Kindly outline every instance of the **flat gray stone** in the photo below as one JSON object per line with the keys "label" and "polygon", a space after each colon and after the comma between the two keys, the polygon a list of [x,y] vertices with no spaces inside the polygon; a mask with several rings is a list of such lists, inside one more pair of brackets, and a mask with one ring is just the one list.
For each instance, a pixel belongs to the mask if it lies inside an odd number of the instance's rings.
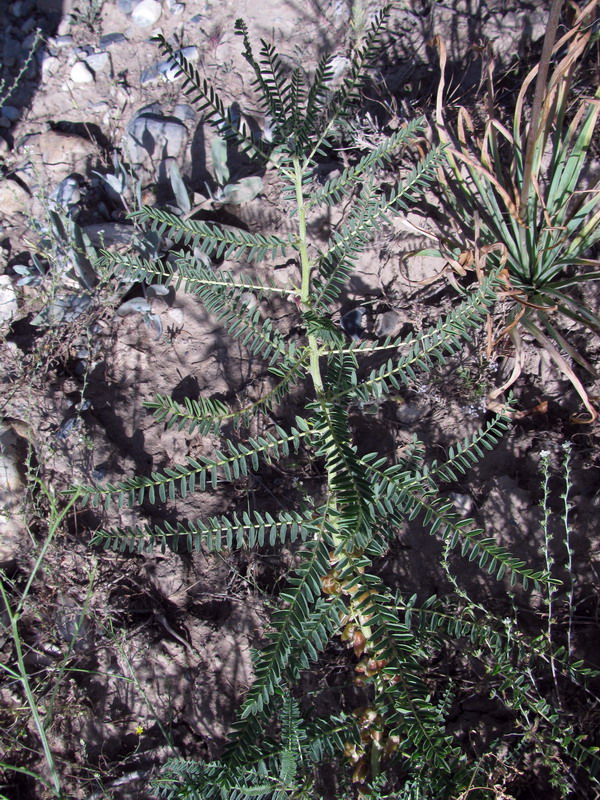
{"label": "flat gray stone", "polygon": [[127,40],[124,34],[119,32],[115,32],[104,35],[100,39],[99,45],[101,49],[109,47],[113,45],[123,43]]}
{"label": "flat gray stone", "polygon": [[[164,75],[167,80],[171,81],[171,82],[184,77],[173,59],[168,59],[161,63],[158,68],[160,73]],[[198,59],[198,48],[194,46],[189,46],[176,51],[177,54],[182,56],[192,62]]]}
{"label": "flat gray stone", "polygon": [[193,122],[196,118],[196,111],[192,106],[188,104],[180,103],[174,107],[172,116],[173,116],[179,119],[183,122]]}
{"label": "flat gray stone", "polygon": [[84,59],[87,66],[92,69],[94,73],[102,72],[109,66],[110,58],[108,52],[100,52],[89,55]]}
{"label": "flat gray stone", "polygon": [[187,140],[188,130],[181,120],[173,117],[168,118],[155,113],[144,112],[136,115],[128,127],[128,131],[125,138],[125,146],[131,161],[136,164],[158,163],[164,159],[180,155],[184,148]]}
{"label": "flat gray stone", "polygon": [[397,334],[402,322],[400,315],[394,311],[388,311],[378,315],[375,324],[374,332],[377,337],[387,337]]}

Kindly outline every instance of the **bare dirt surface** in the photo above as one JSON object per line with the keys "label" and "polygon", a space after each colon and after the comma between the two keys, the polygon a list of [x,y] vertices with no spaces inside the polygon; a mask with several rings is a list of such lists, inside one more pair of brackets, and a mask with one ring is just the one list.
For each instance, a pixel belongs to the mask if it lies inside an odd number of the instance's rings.
{"label": "bare dirt surface", "polygon": [[[72,192],[67,207],[91,238],[101,230],[116,251],[126,249],[133,232],[123,209],[97,175],[111,172],[114,152],[136,171],[146,203],[169,195],[167,175],[174,158],[199,203],[213,181],[208,131],[149,37],[158,32],[188,51],[201,75],[261,124],[233,21],[244,17],[253,39],[270,38],[291,61],[310,71],[322,53],[347,47],[351,17],[347,3],[215,2],[200,0],[149,2],[142,18],[135,2],[84,0],[62,10],[50,1],[14,0],[3,7],[0,46],[7,81],[16,74],[39,26],[45,38],[0,116],[0,254],[3,490],[6,514],[0,530],[0,564],[20,588],[31,571],[47,505],[38,492],[24,504],[26,464],[58,491],[80,481],[115,480],[164,468],[218,447],[218,439],[164,429],[141,404],[160,392],[178,399],[208,396],[239,404],[257,397],[267,380],[266,366],[230,337],[193,297],[177,292],[151,301],[163,328],[161,336],[137,314],[118,316],[119,304],[141,291],[118,296],[104,287],[72,321],[45,328],[31,324],[42,308],[38,286],[18,286],[14,266],[28,263],[38,237],[31,220],[44,221],[59,187]],[[36,579],[22,625],[27,663],[41,697],[52,694],[52,721],[48,734],[70,798],[128,798],[152,797],[149,783],[169,755],[215,759],[252,677],[251,648],[260,646],[269,607],[294,553],[244,552],[225,557],[171,552],[127,555],[89,548],[91,533],[101,526],[192,519],[243,508],[283,508],[295,491],[319,492],[318,475],[301,474],[299,488],[290,474],[273,470],[211,493],[200,493],[167,504],[109,511],[80,509],[52,545],[51,556]],[[598,427],[573,424],[570,415],[580,410],[577,396],[540,350],[529,344],[527,369],[514,388],[522,415],[496,450],[453,487],[457,502],[513,553],[535,564],[541,557],[539,450],[548,449],[556,462],[562,441],[574,442],[574,543],[580,625],[575,633],[582,656],[599,663],[592,623],[597,613],[599,480]],[[451,58],[457,103],[474,91],[479,80],[475,46],[490,40],[502,69],[538,51],[546,20],[545,3],[415,1],[396,4],[371,103],[399,121],[432,107],[438,70],[431,36],[443,35]],[[484,332],[460,358],[431,376],[411,393],[379,405],[367,422],[355,420],[358,449],[395,453],[417,434],[434,456],[477,428],[486,417],[485,394],[511,371],[502,353],[486,364]],[[454,295],[446,282],[426,283],[442,266],[433,259],[404,255],[422,243],[401,227],[386,230],[360,263],[334,318],[364,303],[368,337],[420,330],[450,307]],[[393,586],[427,596],[447,589],[435,558],[437,546],[416,523],[408,525],[379,567]],[[4,728],[2,761],[46,773],[32,726],[23,724],[22,697],[13,681],[0,683],[0,728]],[[269,176],[258,198],[227,211],[222,220],[260,233],[285,233],[289,217]],[[16,800],[49,796],[29,776],[6,772],[0,791]],[[336,219],[311,219],[314,242],[323,241]],[[435,214],[416,208],[409,221],[425,228],[436,225]],[[490,584],[473,568],[470,590],[490,592]],[[275,281],[286,281],[295,268],[276,263]],[[277,312],[284,330],[290,327],[291,311],[283,302]],[[599,343],[587,340],[586,358],[597,361]],[[534,609],[540,600],[528,591],[518,601]],[[0,631],[3,658],[10,656],[10,641]],[[274,418],[287,422],[294,410],[278,409]],[[57,683],[58,665],[70,666]]]}

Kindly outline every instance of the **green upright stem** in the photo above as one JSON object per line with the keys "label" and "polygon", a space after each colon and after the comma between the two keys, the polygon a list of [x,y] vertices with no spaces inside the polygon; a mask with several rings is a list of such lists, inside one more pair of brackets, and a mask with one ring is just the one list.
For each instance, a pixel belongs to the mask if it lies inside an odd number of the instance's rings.
{"label": "green upright stem", "polygon": [[18,671],[15,671],[15,676],[20,682],[24,691],[27,703],[38,732],[50,774],[53,787],[53,793],[56,798],[63,798],[58,770],[47,737],[46,730],[49,720],[44,721],[38,709],[38,701],[33,691],[25,663],[19,628],[19,623],[33,582],[44,561],[47,552],[63,521],[79,497],[79,490],[73,495],[66,506],[59,513],[54,496],[42,483],[37,483],[50,502],[51,514],[48,534],[39,553],[15,611],[11,610],[9,600],[3,585],[0,580],[0,591],[5,609],[8,613],[11,633],[15,650]]}
{"label": "green upright stem", "polygon": [[[293,160],[296,197],[298,212],[298,242],[301,265],[301,298],[302,311],[310,309],[310,274],[311,266],[307,247],[306,224],[306,212],[302,188],[302,170],[298,157],[294,155]],[[323,382],[319,364],[319,349],[315,335],[308,334],[310,361],[309,371],[311,375],[317,396],[321,395],[323,391]]]}
{"label": "green upright stem", "polygon": [[301,299],[303,310],[307,309],[309,305],[310,289],[310,264],[307,247],[306,226],[306,212],[302,188],[302,170],[298,157],[294,155],[293,159],[295,188],[298,213],[298,243],[300,252],[301,264]]}
{"label": "green upright stem", "polygon": [[[298,158],[294,155],[293,160],[296,197],[298,212],[298,242],[301,264],[301,304],[303,312],[310,309],[310,277],[311,263],[308,255],[306,229],[306,212],[302,187],[302,169]],[[319,348],[317,340],[314,334],[308,333],[309,355],[309,371],[315,388],[315,392],[318,399],[322,398],[324,393],[324,386],[319,363]],[[331,500],[332,509],[336,508],[336,499],[332,495]],[[336,535],[333,542],[336,546],[341,542]]]}

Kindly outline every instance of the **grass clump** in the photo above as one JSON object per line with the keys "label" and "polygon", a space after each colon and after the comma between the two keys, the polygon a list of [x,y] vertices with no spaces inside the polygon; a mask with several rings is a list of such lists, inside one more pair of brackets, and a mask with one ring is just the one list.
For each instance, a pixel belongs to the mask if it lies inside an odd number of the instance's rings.
{"label": "grass clump", "polygon": [[[600,319],[576,289],[600,278],[599,261],[591,256],[600,236],[600,188],[592,167],[594,135],[600,110],[600,92],[576,94],[573,89],[577,68],[583,57],[590,52],[594,39],[593,21],[597,10],[597,1],[571,7],[574,19],[565,33],[556,40],[563,0],[553,0],[541,60],[526,76],[517,97],[511,124],[504,124],[496,108],[492,65],[488,70],[488,92],[484,135],[476,137],[474,122],[466,108],[459,108],[456,132],[451,132],[444,103],[446,52],[442,41],[438,38],[442,74],[437,97],[437,129],[442,143],[446,144],[448,160],[444,170],[444,194],[451,207],[458,231],[476,233],[475,251],[495,250],[494,257],[503,265],[504,296],[511,305],[503,330],[488,342],[488,356],[502,338],[509,335],[515,347],[515,366],[512,376],[495,396],[512,385],[521,373],[523,353],[520,331],[525,330],[542,346],[575,389],[589,414],[583,420],[592,422],[599,416],[572,362],[576,362],[596,379],[599,373],[567,339],[561,329],[561,321],[574,321],[593,333],[600,333]],[[455,240],[456,253],[464,248]],[[530,106],[527,98],[534,86]]]}

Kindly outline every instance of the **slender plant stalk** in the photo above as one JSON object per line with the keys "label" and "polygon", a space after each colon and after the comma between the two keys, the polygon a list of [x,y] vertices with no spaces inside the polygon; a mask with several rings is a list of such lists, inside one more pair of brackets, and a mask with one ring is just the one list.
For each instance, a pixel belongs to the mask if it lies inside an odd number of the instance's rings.
{"label": "slender plant stalk", "polygon": [[[300,299],[303,310],[307,311],[310,307],[310,278],[311,266],[307,246],[306,211],[302,188],[302,170],[298,156],[293,157],[295,191],[298,214],[298,243],[301,266],[301,295]],[[315,335],[310,334],[307,336],[310,355],[310,365],[309,369],[317,396],[323,393],[323,383],[319,363],[319,349]]]}
{"label": "slender plant stalk", "polygon": [[567,651],[570,657],[573,653],[573,644],[572,640],[573,628],[574,579],[573,578],[573,551],[571,539],[571,526],[570,515],[571,505],[569,501],[569,495],[572,484],[571,473],[571,467],[572,447],[570,442],[564,442],[563,447],[564,457],[563,466],[565,481],[565,490],[562,496],[563,504],[562,520],[565,533],[565,537],[564,541],[567,557],[566,570],[568,575],[569,583],[567,598],[568,618],[567,641]]}
{"label": "slender plant stalk", "polygon": [[171,749],[174,755],[177,751],[172,735],[163,724],[159,715],[156,711],[148,695],[138,679],[134,668],[117,635],[112,626],[112,621],[109,621],[108,627],[104,625],[104,632],[110,638],[124,662],[131,676],[129,680],[135,685],[151,715],[156,722],[162,734],[165,741]]}
{"label": "slender plant stalk", "polygon": [[523,181],[520,196],[520,213],[522,214],[527,205],[532,176],[533,158],[535,149],[539,134],[539,127],[544,97],[547,90],[547,81],[551,58],[559,22],[563,0],[552,0],[549,16],[540,59],[533,101],[525,155]]}
{"label": "slender plant stalk", "polygon": [[58,798],[63,797],[60,779],[52,751],[49,744],[46,732],[46,725],[38,709],[38,703],[31,685],[25,664],[22,643],[18,626],[33,582],[44,561],[49,548],[67,515],[79,497],[79,492],[74,493],[60,513],[56,513],[56,500],[52,492],[40,481],[35,481],[50,502],[50,521],[48,533],[37,557],[14,613],[11,609],[8,597],[2,581],[0,579],[0,592],[10,620],[10,628],[16,655],[18,671],[12,671],[13,675],[21,684],[26,697],[27,703],[40,739],[47,764],[50,772],[54,796]]}
{"label": "slender plant stalk", "polygon": [[93,593],[93,589],[96,575],[97,565],[97,559],[94,557],[92,561],[92,569],[89,576],[86,594],[82,609],[78,614],[75,629],[68,645],[67,651],[62,660],[58,673],[54,687],[47,705],[45,727],[48,728],[52,721],[54,705],[64,675],[67,671],[67,665],[79,637],[79,634],[85,620]]}
{"label": "slender plant stalk", "polygon": [[[544,555],[547,573],[551,576],[554,566],[554,560],[551,550],[552,544],[550,526],[551,511],[550,506],[550,489],[549,485],[550,475],[550,454],[548,450],[544,450],[540,453],[542,477],[542,495],[541,506],[543,515],[541,523],[544,539]],[[547,600],[548,616],[546,633],[550,650],[550,662],[556,693],[558,699],[558,684],[556,666],[553,652],[552,639],[553,641],[554,608],[553,597],[557,590],[555,585],[551,583],[547,587]]]}

